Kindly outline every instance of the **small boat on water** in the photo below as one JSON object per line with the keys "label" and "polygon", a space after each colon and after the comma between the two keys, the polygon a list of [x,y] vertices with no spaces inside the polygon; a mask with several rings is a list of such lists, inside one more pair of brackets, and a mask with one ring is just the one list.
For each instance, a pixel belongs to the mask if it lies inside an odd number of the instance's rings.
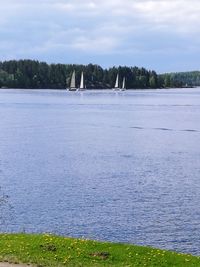
{"label": "small boat on water", "polygon": [[119,74],[117,74],[115,85],[113,89],[113,90],[118,91],[125,91],[126,89],[126,78],[124,77],[123,76],[122,87],[120,87],[119,80]]}
{"label": "small boat on water", "polygon": [[119,89],[120,91],[119,82],[119,74],[117,74],[115,85],[113,89],[114,90],[118,91]]}
{"label": "small boat on water", "polygon": [[126,89],[126,78],[124,76],[122,84],[122,89],[120,90],[125,91]]}
{"label": "small boat on water", "polygon": [[82,70],[81,76],[80,87],[79,86],[78,91],[82,91],[86,90],[86,87],[84,83],[84,74]]}
{"label": "small boat on water", "polygon": [[66,89],[69,91],[76,91],[77,90],[76,85],[76,75],[75,70],[74,70],[71,77],[70,87]]}
{"label": "small boat on water", "polygon": [[84,75],[82,71],[81,76],[80,86],[77,88],[76,85],[76,76],[75,69],[72,74],[70,85],[70,87],[66,89],[69,91],[81,91],[86,90],[86,86],[84,84]]}

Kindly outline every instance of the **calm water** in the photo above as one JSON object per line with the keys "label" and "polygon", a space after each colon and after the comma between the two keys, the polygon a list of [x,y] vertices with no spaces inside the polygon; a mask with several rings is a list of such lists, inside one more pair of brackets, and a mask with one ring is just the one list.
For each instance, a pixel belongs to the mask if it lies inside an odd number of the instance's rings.
{"label": "calm water", "polygon": [[39,90],[0,90],[0,177],[1,193],[9,195],[8,204],[1,208],[0,231],[52,232],[58,234],[77,237],[85,237],[93,239],[135,243],[144,245],[148,245],[196,254],[200,254],[200,89],[178,89],[174,90],[136,91],[119,93],[111,92],[90,92],[76,93],[61,91]]}

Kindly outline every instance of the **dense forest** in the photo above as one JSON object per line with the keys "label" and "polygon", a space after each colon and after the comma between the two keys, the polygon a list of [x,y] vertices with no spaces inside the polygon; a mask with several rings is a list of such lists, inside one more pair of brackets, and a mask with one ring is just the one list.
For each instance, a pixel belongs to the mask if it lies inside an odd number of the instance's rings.
{"label": "dense forest", "polygon": [[193,71],[189,72],[168,73],[160,75],[160,77],[163,81],[163,87],[187,87],[200,86],[200,71]]}
{"label": "dense forest", "polygon": [[9,61],[0,62],[0,87],[15,88],[48,88],[52,89],[54,88],[63,89],[69,86],[70,81],[73,70],[76,70],[77,83],[77,87],[80,82],[81,73],[83,70],[84,74],[86,87],[90,89],[95,88],[99,89],[104,88],[113,88],[117,74],[119,72],[120,82],[125,75],[126,79],[126,88],[155,88],[160,87],[158,76],[155,71],[149,71],[143,68],[133,67],[116,67],[105,69],[97,65],[90,64],[88,65],[81,65],[49,64],[32,60],[13,60]]}
{"label": "dense forest", "polygon": [[103,69],[101,66],[92,64],[84,65],[62,64],[50,64],[33,60],[11,60],[9,61],[0,62],[0,88],[30,88],[34,89],[39,88],[43,89],[47,88],[52,89],[64,89],[69,86],[71,77],[73,70],[76,70],[76,78],[77,86],[79,85],[81,73],[83,70],[84,74],[86,87],[89,89],[106,89],[113,88],[117,74],[119,73],[120,83],[125,76],[126,80],[126,89],[133,89],[142,88],[140,89],[153,88],[180,87],[187,85],[200,85],[200,72],[186,73],[176,73],[159,75],[154,71],[150,71],[144,68],[120,66],[107,69]]}

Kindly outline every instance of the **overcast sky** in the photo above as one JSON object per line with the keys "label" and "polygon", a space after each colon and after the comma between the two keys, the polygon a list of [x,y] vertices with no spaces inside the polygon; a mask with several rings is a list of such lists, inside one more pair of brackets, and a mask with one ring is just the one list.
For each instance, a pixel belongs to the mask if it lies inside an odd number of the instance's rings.
{"label": "overcast sky", "polygon": [[95,63],[105,67],[116,65],[141,66],[161,72],[192,70],[200,70],[200,0],[154,0],[0,0],[0,60],[28,58],[46,61],[49,63],[78,63],[82,64]]}

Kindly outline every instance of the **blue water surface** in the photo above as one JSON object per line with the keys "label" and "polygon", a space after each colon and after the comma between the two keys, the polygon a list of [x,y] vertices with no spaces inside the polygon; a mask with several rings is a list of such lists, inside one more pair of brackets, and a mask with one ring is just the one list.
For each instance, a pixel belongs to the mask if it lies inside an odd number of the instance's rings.
{"label": "blue water surface", "polygon": [[4,89],[0,90],[0,194],[8,195],[8,201],[0,209],[0,231],[15,232],[23,231],[30,232],[52,232],[60,235],[147,245],[200,255],[200,88],[193,89],[139,90],[122,92],[102,91],[68,92],[60,90],[20,90]]}

